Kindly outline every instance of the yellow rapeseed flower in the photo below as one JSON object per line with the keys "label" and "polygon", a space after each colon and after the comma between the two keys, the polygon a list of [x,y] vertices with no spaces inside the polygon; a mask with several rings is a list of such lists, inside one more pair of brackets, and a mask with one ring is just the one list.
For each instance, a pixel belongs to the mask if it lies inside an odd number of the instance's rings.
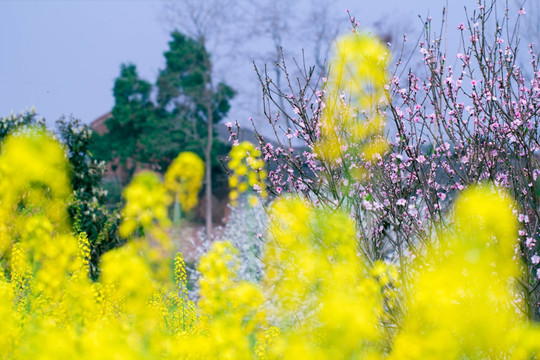
{"label": "yellow rapeseed flower", "polygon": [[455,226],[439,234],[439,241],[433,244],[422,261],[417,263],[406,302],[406,312],[400,333],[396,337],[391,359],[459,359],[510,358],[525,350],[517,346],[523,337],[529,333],[525,320],[519,313],[514,300],[517,295],[513,280],[518,274],[518,262],[513,257],[517,239],[516,220],[512,213],[513,204],[508,195],[491,186],[469,188],[455,203]]}
{"label": "yellow rapeseed flower", "polygon": [[178,156],[171,164],[165,174],[164,180],[166,188],[173,193],[176,199],[181,205],[183,211],[188,211],[192,209],[197,205],[198,199],[198,195],[202,187],[203,179],[205,171],[203,160],[199,156],[192,152],[181,152]]}
{"label": "yellow rapeseed flower", "polygon": [[119,229],[120,233],[123,237],[128,237],[134,233],[139,226],[143,229],[149,230],[156,224],[162,227],[169,226],[168,209],[171,200],[159,178],[155,173],[148,171],[144,171],[136,175],[124,191],[124,196],[126,203],[122,211],[123,221]]}
{"label": "yellow rapeseed flower", "polygon": [[382,113],[382,109],[385,105],[385,92],[384,87],[388,80],[387,70],[389,54],[388,49],[375,37],[365,34],[352,33],[337,40],[334,57],[331,63],[326,89],[325,105],[321,122],[321,137],[315,148],[316,152],[325,160],[334,161],[339,158],[347,151],[356,151],[364,156],[368,160],[372,160],[386,151],[388,146],[383,136],[385,123]]}
{"label": "yellow rapeseed flower", "polygon": [[[229,154],[229,161],[228,166],[232,174],[229,178],[230,193],[229,197],[232,204],[235,205],[240,194],[244,193],[249,190],[255,190],[261,197],[266,198],[267,194],[264,182],[267,175],[264,169],[265,165],[261,158],[261,152],[250,142],[245,141],[233,146]],[[256,204],[257,198],[250,193],[249,200],[250,204]]]}

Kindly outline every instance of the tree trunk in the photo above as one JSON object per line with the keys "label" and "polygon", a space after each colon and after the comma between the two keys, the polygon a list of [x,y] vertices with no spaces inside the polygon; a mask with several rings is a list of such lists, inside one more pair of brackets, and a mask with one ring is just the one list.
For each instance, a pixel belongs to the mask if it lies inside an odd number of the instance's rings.
{"label": "tree trunk", "polygon": [[212,110],[211,97],[207,98],[207,111],[208,115],[207,120],[207,142],[205,150],[205,160],[206,170],[205,174],[206,178],[206,235],[208,240],[211,241],[212,231],[212,182],[211,171],[212,167],[211,164],[212,160],[211,157],[211,153],[213,141],[213,114]]}
{"label": "tree trunk", "polygon": [[[212,240],[213,229],[212,208],[212,160],[211,158],[213,142],[213,96],[214,92],[213,85],[211,81],[212,66],[209,57],[205,56],[205,68],[208,70],[204,77],[203,101],[205,102],[207,119],[207,141],[205,151],[205,160],[206,170],[205,174],[206,178],[206,236],[208,241]],[[205,40],[202,36],[199,41],[205,47]]]}

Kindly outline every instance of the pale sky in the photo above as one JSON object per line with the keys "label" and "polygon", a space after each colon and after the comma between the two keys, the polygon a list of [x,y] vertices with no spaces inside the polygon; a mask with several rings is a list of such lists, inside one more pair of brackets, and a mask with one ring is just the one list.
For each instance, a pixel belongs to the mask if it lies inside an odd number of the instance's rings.
{"label": "pale sky", "polygon": [[[171,25],[163,18],[164,8],[162,1],[114,1],[68,0],[60,1],[0,0],[0,116],[9,115],[11,111],[18,112],[35,106],[38,113],[51,124],[62,115],[72,115],[87,123],[112,109],[114,102],[112,91],[115,77],[119,74],[120,64],[128,62],[136,64],[141,77],[154,83],[158,72],[164,65],[163,52],[167,50]],[[337,18],[342,17],[343,30],[348,27],[346,8],[356,17],[361,25],[368,28],[376,21],[392,29],[403,29],[418,34],[422,26],[418,16],[432,15],[436,24],[446,0],[382,0],[374,1],[344,0],[334,1],[328,0],[327,4]],[[271,42],[257,42],[243,44],[242,57],[217,66],[220,76],[239,92],[244,105],[234,104],[227,120],[245,122],[260,95],[257,91],[251,56],[243,54],[271,51]],[[476,0],[449,0],[449,28],[453,29],[465,19],[463,6],[476,7]],[[299,54],[302,47],[302,35],[295,38],[295,48],[285,49]],[[288,15],[289,23],[295,24],[296,11]],[[255,59],[260,64],[264,57]],[[308,24],[304,29],[309,33],[310,29]],[[252,45],[253,52],[248,51]]]}

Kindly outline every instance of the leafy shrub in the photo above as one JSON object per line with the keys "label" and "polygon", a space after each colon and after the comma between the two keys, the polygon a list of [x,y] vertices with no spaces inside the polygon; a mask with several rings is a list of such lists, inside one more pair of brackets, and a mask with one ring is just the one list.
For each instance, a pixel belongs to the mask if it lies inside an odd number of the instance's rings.
{"label": "leafy shrub", "polygon": [[93,278],[97,278],[99,271],[98,262],[103,253],[124,243],[117,232],[120,221],[120,215],[116,212],[110,212],[106,206],[108,195],[102,184],[102,180],[105,170],[105,162],[95,160],[89,150],[92,139],[92,130],[86,125],[75,119],[67,120],[63,118],[56,122],[59,137],[66,149],[71,171],[71,185],[73,189],[73,194],[68,204],[68,210],[73,226],[74,233],[85,233],[91,246],[90,260],[90,271]]}

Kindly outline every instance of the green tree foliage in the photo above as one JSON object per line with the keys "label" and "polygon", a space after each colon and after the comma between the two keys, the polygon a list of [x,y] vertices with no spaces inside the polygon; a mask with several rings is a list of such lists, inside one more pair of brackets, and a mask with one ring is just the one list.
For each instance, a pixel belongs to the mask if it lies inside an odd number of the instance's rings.
{"label": "green tree foliage", "polygon": [[[176,135],[184,140],[183,149],[196,152],[207,161],[207,176],[206,185],[210,184],[207,199],[211,192],[216,193],[216,185],[224,183],[225,175],[218,161],[219,156],[227,153],[230,148],[216,138],[213,124],[217,123],[225,117],[230,108],[229,102],[235,94],[234,90],[223,82],[215,84],[212,80],[212,67],[210,55],[205,48],[203,39],[195,40],[176,31],[171,34],[172,39],[169,43],[169,50],[164,53],[166,64],[165,68],[160,71],[156,84],[158,89],[157,100],[158,108],[162,115],[156,119],[168,119],[170,129],[174,129],[178,131]],[[177,151],[167,155],[163,154],[165,158],[176,155]],[[206,208],[211,208],[212,204],[206,204]],[[167,143],[161,143],[162,148]]]}
{"label": "green tree foliage", "polygon": [[[165,69],[161,70],[156,81],[157,93],[157,111],[159,116],[155,116],[155,130],[164,125],[171,131],[177,139],[176,143],[182,143],[182,150],[190,150],[198,153],[203,157],[208,137],[207,122],[217,123],[225,117],[230,108],[229,102],[234,95],[234,90],[224,83],[220,83],[214,87],[212,83],[210,55],[206,50],[202,42],[189,38],[178,32],[172,32],[172,39],[169,43],[169,50],[164,53],[166,61]],[[161,153],[164,158],[171,159],[177,155],[177,149],[171,152],[166,148],[169,144],[165,142],[158,141],[163,149]],[[221,144],[215,139],[213,146],[219,148]],[[213,164],[217,164],[217,156],[212,156]],[[224,146],[218,153],[227,151]],[[152,136],[149,140],[154,140],[157,138]]]}
{"label": "green tree foliage", "polygon": [[205,194],[206,222],[207,237],[211,237],[212,229],[212,197],[214,180],[223,175],[223,171],[215,172],[217,161],[216,150],[227,150],[226,147],[220,146],[216,140],[213,124],[219,122],[227,113],[230,107],[229,102],[234,95],[234,90],[222,82],[215,84],[212,80],[212,66],[209,53],[205,50],[204,37],[196,40],[175,31],[169,44],[169,50],[164,53],[166,60],[166,68],[160,72],[157,81],[158,93],[157,100],[161,111],[169,114],[169,118],[181,125],[181,129],[185,132],[185,138],[189,139],[187,148],[201,154],[205,160],[206,166]]}
{"label": "green tree foliage", "polygon": [[116,158],[124,168],[127,174],[128,182],[136,169],[136,162],[143,163],[149,163],[151,150],[144,146],[147,127],[154,115],[154,106],[150,98],[152,87],[150,83],[139,78],[135,64],[122,64],[120,74],[114,83],[113,93],[115,100],[115,104],[111,112],[112,116],[105,122],[109,132],[98,137],[92,149],[98,158],[108,161]]}
{"label": "green tree foliage", "polygon": [[[116,79],[114,87],[115,104],[112,111],[112,117],[106,121],[108,132],[97,141],[94,151],[100,159],[110,161],[116,158],[125,168],[128,182],[136,169],[136,163],[164,171],[180,151],[192,151],[200,155],[208,163],[206,171],[209,177],[205,180],[208,188],[207,196],[216,190],[211,184],[226,184],[226,175],[217,159],[228,152],[229,146],[218,140],[213,126],[225,117],[230,108],[229,102],[235,94],[234,90],[223,82],[214,83],[212,79],[212,67],[210,55],[205,48],[203,40],[195,40],[175,31],[169,44],[169,48],[164,54],[166,62],[165,68],[160,71],[156,81],[154,102],[151,98],[153,91],[151,84],[139,78],[135,65],[122,65],[120,76]],[[223,197],[227,193],[224,189],[225,194],[218,192],[217,197]]]}
{"label": "green tree foliage", "polygon": [[159,107],[165,109],[173,105],[176,113],[185,116],[195,117],[205,121],[209,119],[207,100],[210,104],[211,116],[214,123],[219,122],[227,113],[230,108],[229,102],[235,94],[233,89],[221,81],[214,87],[212,83],[212,68],[209,54],[206,50],[202,41],[192,39],[178,32],[172,32],[172,39],[169,43],[169,50],[164,53],[166,61],[166,68],[160,71],[157,81],[158,92],[157,101]]}

